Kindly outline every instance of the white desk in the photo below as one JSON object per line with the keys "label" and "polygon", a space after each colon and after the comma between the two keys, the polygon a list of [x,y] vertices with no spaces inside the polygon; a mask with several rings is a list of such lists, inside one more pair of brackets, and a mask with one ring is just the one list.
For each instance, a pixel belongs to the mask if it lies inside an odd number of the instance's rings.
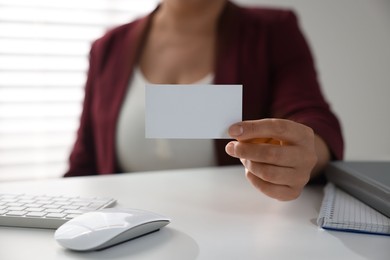
{"label": "white desk", "polygon": [[222,167],[199,169],[127,174],[106,176],[75,178],[0,184],[0,192],[15,192],[94,196],[109,196],[118,199],[118,205],[155,211],[171,217],[172,221],[168,226],[157,232],[102,251],[86,253],[71,252],[60,247],[53,238],[53,230],[0,227],[0,259],[5,260],[32,259],[165,259],[173,260],[204,259],[239,259],[243,260],[258,259],[383,259],[390,260],[390,237],[320,230],[315,223],[322,199],[322,187],[307,187],[299,199],[291,202],[280,202],[269,198],[256,191],[246,180],[242,167]]}

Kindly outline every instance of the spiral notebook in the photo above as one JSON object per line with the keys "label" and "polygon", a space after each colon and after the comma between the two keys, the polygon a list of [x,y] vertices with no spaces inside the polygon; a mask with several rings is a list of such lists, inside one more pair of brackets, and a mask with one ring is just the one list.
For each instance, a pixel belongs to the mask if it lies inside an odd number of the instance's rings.
{"label": "spiral notebook", "polygon": [[324,189],[324,196],[319,215],[317,219],[317,225],[325,229],[354,232],[378,234],[390,236],[390,218],[382,214],[361,201],[352,196],[335,186],[333,183],[329,182]]}

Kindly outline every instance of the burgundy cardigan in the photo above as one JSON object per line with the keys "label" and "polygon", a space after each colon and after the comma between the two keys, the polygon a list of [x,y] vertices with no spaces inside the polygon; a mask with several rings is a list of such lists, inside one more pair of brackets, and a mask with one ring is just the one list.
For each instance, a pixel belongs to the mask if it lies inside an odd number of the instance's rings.
{"label": "burgundy cardigan", "polygon": [[[214,84],[243,84],[243,120],[249,120],[274,117],[289,119],[302,123],[312,128],[329,146],[334,159],[341,159],[343,155],[343,142],[341,130],[338,120],[331,110],[322,93],[318,82],[313,59],[306,41],[299,27],[297,19],[292,11],[267,8],[242,8],[228,1],[219,19]],[[116,159],[115,139],[118,115],[135,66],[155,11],[145,17],[113,29],[93,43],[90,54],[90,65],[86,84],[83,108],[77,138],[69,159],[69,168],[65,176],[75,176],[116,173],[120,172]],[[226,154],[224,148],[229,140],[214,140],[219,165],[238,164],[239,160]]]}

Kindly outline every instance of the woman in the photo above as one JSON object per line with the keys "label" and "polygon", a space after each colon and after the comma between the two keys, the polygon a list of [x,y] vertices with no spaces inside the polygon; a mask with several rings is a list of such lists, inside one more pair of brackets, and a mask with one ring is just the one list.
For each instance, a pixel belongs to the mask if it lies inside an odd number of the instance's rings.
{"label": "woman", "polygon": [[[73,176],[127,172],[135,170],[206,166],[242,163],[245,167],[247,178],[256,188],[271,197],[281,200],[291,200],[297,198],[310,179],[317,177],[330,159],[342,159],[343,143],[339,122],[331,111],[322,94],[317,79],[313,61],[309,48],[299,28],[295,15],[292,11],[261,8],[243,8],[225,0],[163,0],[152,13],[131,23],[115,28],[94,43],[91,49],[90,62],[83,112],[76,142],[70,157],[70,167],[65,176]],[[192,83],[243,84],[243,121],[231,126],[229,134],[236,140],[171,141],[163,140],[145,140],[143,129],[143,87],[146,82],[165,84],[188,84]],[[258,140],[274,140],[270,142],[262,142]],[[200,158],[195,164],[193,158]]]}

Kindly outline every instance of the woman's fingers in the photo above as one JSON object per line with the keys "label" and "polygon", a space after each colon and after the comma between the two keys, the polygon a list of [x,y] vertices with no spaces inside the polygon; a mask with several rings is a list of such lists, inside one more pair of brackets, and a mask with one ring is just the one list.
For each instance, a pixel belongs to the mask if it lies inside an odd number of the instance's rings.
{"label": "woman's fingers", "polygon": [[284,145],[264,144],[242,143],[244,142],[231,141],[226,147],[226,151],[230,156],[242,159],[250,160],[256,162],[277,165],[285,167],[293,167],[296,165],[297,161],[301,160],[301,155],[300,150],[298,147],[290,145]]}
{"label": "woman's fingers", "polygon": [[254,162],[250,160],[241,159],[242,163],[248,171],[257,177],[269,183],[280,185],[284,185],[294,187],[303,187],[308,181],[308,177],[304,175],[299,175],[294,168],[288,167],[284,167],[267,164]]}
{"label": "woman's fingers", "polygon": [[229,133],[231,136],[239,141],[244,141],[248,140],[261,138],[268,139],[270,138],[287,142],[299,144],[307,142],[307,136],[314,136],[313,130],[305,125],[294,122],[289,120],[281,119],[263,119],[259,120],[243,121],[233,125],[229,129]]}

